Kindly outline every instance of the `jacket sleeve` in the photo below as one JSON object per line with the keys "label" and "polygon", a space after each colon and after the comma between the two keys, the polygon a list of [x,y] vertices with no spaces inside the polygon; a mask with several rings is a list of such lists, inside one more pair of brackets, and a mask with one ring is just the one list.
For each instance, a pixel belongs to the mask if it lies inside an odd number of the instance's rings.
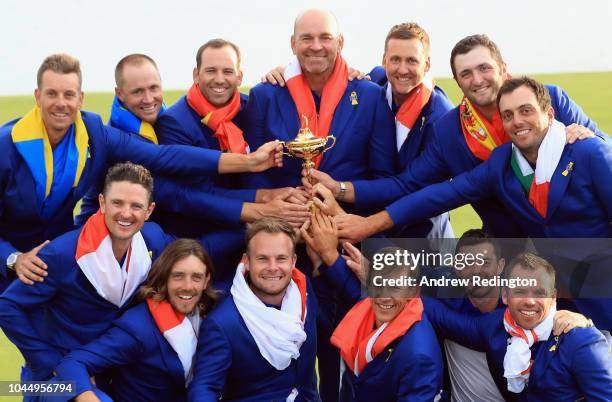
{"label": "jacket sleeve", "polygon": [[188,400],[201,402],[206,400],[211,402],[219,400],[223,391],[231,364],[232,356],[230,344],[222,330],[215,321],[208,318],[203,321],[199,333],[198,347],[197,348],[194,365],[194,377],[188,388]]}
{"label": "jacket sleeve", "polygon": [[202,175],[214,175],[218,173],[219,160],[221,155],[220,151],[184,145],[157,145],[136,139],[134,135],[109,126],[103,126],[104,138],[111,162],[131,161],[143,165],[153,172],[163,174]]}
{"label": "jacket sleeve", "polygon": [[25,284],[19,280],[13,281],[9,287],[0,296],[0,326],[6,335],[17,347],[33,370],[45,376],[50,374],[62,357],[62,354],[46,341],[34,328],[30,319],[30,312],[40,308],[54,297],[57,291],[58,284],[55,277],[58,273],[56,259],[50,255],[54,245],[46,246],[39,254],[40,258],[48,264],[48,275],[43,282],[37,282],[32,285]]}
{"label": "jacket sleeve", "polygon": [[590,154],[591,165],[589,170],[593,176],[592,181],[595,187],[595,193],[597,197],[603,205],[608,217],[608,221],[612,221],[612,186],[609,184],[612,183],[612,145],[602,145],[598,147]]}
{"label": "jacket sleeve", "polygon": [[[266,116],[266,111],[264,110],[263,100],[257,94],[257,92],[251,89],[245,109],[243,119],[244,125],[243,130],[244,134],[244,138],[248,144],[251,151],[255,151],[262,145],[268,141],[273,140],[270,138],[266,138],[265,122]],[[242,176],[245,186],[249,188],[275,188],[265,171],[259,173],[249,173]]]}
{"label": "jacket sleeve", "polygon": [[582,109],[579,105],[575,103],[563,89],[557,86],[551,85],[546,85],[550,95],[555,113],[555,119],[561,121],[564,125],[568,126],[575,123],[586,127],[593,131],[595,135],[607,142],[609,141],[608,135],[599,129],[597,125]]}
{"label": "jacket sleeve", "polygon": [[392,177],[374,180],[361,180],[353,182],[355,193],[355,204],[360,207],[383,207],[410,193],[415,192],[424,187],[449,179],[451,175],[447,167],[442,145],[435,124],[427,124],[424,133],[426,139],[424,148],[417,158],[412,161],[403,171]]}
{"label": "jacket sleeve", "polygon": [[175,117],[167,113],[162,113],[160,115],[155,123],[155,130],[160,144],[165,144],[192,145],[196,145],[192,136],[184,131]]}
{"label": "jacket sleeve", "polygon": [[117,326],[113,326],[110,330],[94,341],[82,347],[75,349],[65,356],[55,370],[59,380],[66,381],[75,381],[76,387],[76,395],[94,389],[89,378],[107,369],[124,365],[137,360],[143,349],[142,344],[133,336],[123,329]]}
{"label": "jacket sleeve", "polygon": [[320,268],[321,278],[330,284],[339,292],[341,296],[348,305],[354,305],[362,298],[361,293],[361,284],[359,280],[347,265],[344,259],[340,255],[337,260],[329,267],[323,266]]}
{"label": "jacket sleeve", "polygon": [[422,298],[425,312],[432,325],[438,334],[444,338],[447,338],[464,346],[475,350],[485,352],[487,348],[486,334],[483,328],[486,324],[484,319],[488,316],[472,316],[454,311],[443,303],[438,300],[426,297]]}
{"label": "jacket sleeve", "polygon": [[492,176],[490,172],[490,163],[486,162],[479,165],[472,170],[462,174],[449,181],[431,185],[421,190],[403,197],[385,208],[396,226],[414,224],[420,220],[429,218],[471,202],[477,201],[488,196],[492,195]]}
{"label": "jacket sleeve", "polygon": [[567,335],[572,335],[579,344],[572,354],[572,364],[571,362],[572,373],[581,391],[588,401],[608,401],[612,400],[612,359],[610,355],[610,347],[603,336],[595,329],[581,330],[583,329],[575,329]]}
{"label": "jacket sleeve", "polygon": [[176,213],[187,214],[194,217],[221,224],[232,223],[240,223],[240,217],[243,205],[243,201],[233,198],[212,194],[201,187],[195,187],[178,183],[171,178],[164,176],[155,176],[154,199],[157,205],[168,211]]}

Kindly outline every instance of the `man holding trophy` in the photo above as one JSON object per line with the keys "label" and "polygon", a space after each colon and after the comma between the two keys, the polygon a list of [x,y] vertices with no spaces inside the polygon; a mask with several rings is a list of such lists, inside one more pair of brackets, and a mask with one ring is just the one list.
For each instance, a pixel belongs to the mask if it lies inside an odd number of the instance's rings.
{"label": "man holding trophy", "polygon": [[[265,83],[259,84],[251,89],[245,113],[244,133],[250,149],[255,149],[265,141],[278,140],[285,142],[288,151],[297,158],[285,158],[283,167],[265,174],[250,175],[248,185],[253,188],[274,188],[301,185],[302,158],[313,163],[315,167],[342,181],[388,176],[396,173],[395,123],[381,87],[368,81],[348,80],[348,65],[341,55],[344,39],[339,30],[336,18],[328,11],[312,9],[299,14],[295,21],[291,44],[295,56],[284,69],[285,87]],[[339,354],[329,343],[330,334],[342,313],[337,303],[335,292],[318,285],[316,279],[313,283],[323,315],[330,318],[326,324],[318,326],[318,351],[320,391],[323,400],[337,401],[337,382],[339,366]],[[297,250],[300,267],[304,269],[308,259],[302,247]],[[334,150],[321,155],[326,145]],[[333,145],[329,135],[333,135],[335,142]]]}

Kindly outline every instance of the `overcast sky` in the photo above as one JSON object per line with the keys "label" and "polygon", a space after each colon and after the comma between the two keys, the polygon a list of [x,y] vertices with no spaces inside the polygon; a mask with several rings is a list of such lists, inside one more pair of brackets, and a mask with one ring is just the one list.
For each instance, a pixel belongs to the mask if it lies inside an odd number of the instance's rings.
{"label": "overcast sky", "polygon": [[291,55],[290,40],[294,17],[303,9],[315,6],[324,6],[336,14],[345,37],[344,56],[350,65],[366,70],[380,63],[385,36],[391,26],[399,22],[416,21],[428,31],[432,42],[432,68],[435,76],[450,76],[449,57],[451,48],[460,38],[475,33],[486,33],[499,45],[512,73],[593,71],[612,70],[612,0],[550,0],[473,1],[437,0],[366,1],[362,0],[309,1],[243,0],[226,1],[188,0],[113,0],[97,1],[75,0],[3,0],[2,4],[0,82],[0,94],[30,94],[35,86],[36,70],[45,56],[57,52],[68,52],[79,58],[82,64],[85,91],[110,91],[114,87],[113,72],[118,59],[130,53],[139,52],[152,56],[159,64],[165,89],[187,88],[191,83],[191,71],[195,63],[195,52],[200,45],[211,38],[222,37],[236,42],[241,48],[243,55],[244,86],[257,83],[262,73],[279,64],[285,64]]}

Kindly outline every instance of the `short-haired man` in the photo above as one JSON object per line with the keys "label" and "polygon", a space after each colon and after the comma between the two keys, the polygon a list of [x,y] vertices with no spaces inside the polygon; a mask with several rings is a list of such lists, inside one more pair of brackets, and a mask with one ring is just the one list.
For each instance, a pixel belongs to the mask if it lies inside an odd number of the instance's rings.
{"label": "short-haired man", "polygon": [[[385,401],[406,400],[433,401],[440,391],[442,384],[442,357],[433,329],[427,319],[419,294],[419,286],[414,286],[396,289],[389,287],[371,288],[375,293],[362,301],[359,283],[347,268],[347,262],[337,253],[338,234],[332,218],[317,211],[312,219],[308,230],[302,229],[301,233],[313,254],[320,258],[321,277],[316,279],[330,282],[341,293],[341,297],[352,306],[334,331],[330,342],[339,349],[346,368],[341,380],[340,401],[365,401],[376,400]],[[401,277],[417,279],[420,271],[405,265],[395,265],[373,273],[385,279],[393,279]],[[382,250],[392,254],[397,248]],[[352,286],[352,292],[350,282],[357,282],[357,286]],[[372,274],[367,283],[373,283]],[[337,388],[339,383],[334,379]]]}
{"label": "short-haired man", "polygon": [[480,317],[468,316],[455,312],[434,300],[425,301],[432,308],[426,308],[431,322],[442,335],[467,347],[485,352],[492,376],[497,384],[503,384],[504,398],[509,399],[521,398],[544,401],[557,400],[610,400],[612,396],[612,358],[609,353],[609,346],[600,332],[594,327],[574,329],[558,336],[553,335],[553,319],[556,309],[555,270],[545,259],[524,252],[511,261],[506,270],[506,279],[513,280],[520,278],[531,281],[529,285],[518,284],[514,287],[506,286],[502,292],[502,298],[507,307]]}
{"label": "short-haired man", "polygon": [[266,218],[248,225],[246,237],[247,246],[242,263],[238,266],[230,294],[203,322],[201,327],[195,364],[194,378],[189,387],[189,400],[198,401],[237,400],[241,399],[264,400],[319,400],[316,386],[315,365],[316,341],[316,302],[306,277],[294,266],[296,261],[295,249],[296,235],[291,225],[281,220]]}
{"label": "short-haired man", "polygon": [[90,377],[112,368],[112,384],[109,393],[116,400],[180,401],[186,399],[186,386],[192,378],[192,363],[196,348],[201,319],[209,313],[216,303],[217,295],[210,285],[214,278],[214,269],[211,259],[199,243],[190,239],[179,239],[169,245],[152,265],[147,281],[139,291],[138,299],[142,302],[124,313],[107,332],[89,344],[74,350],[65,357],[57,368],[58,380],[75,381],[76,401],[94,400],[92,394],[100,392],[90,381]]}
{"label": "short-haired man", "polygon": [[15,270],[21,279],[30,283],[43,277],[45,264],[35,256],[39,250],[36,246],[73,228],[73,208],[99,176],[103,175],[108,162],[129,160],[146,165],[153,171],[168,174],[213,174],[265,169],[277,164],[275,160],[276,144],[270,144],[253,155],[223,155],[218,151],[176,146],[157,147],[138,140],[133,136],[102,124],[98,115],[80,110],[84,96],[81,90],[81,73],[79,61],[73,57],[65,54],[55,54],[46,58],[39,68],[35,93],[36,105],[27,115],[6,124],[0,128],[0,147],[6,152],[0,162],[0,262],[0,288],[8,283],[7,270]]}
{"label": "short-haired man", "polygon": [[[373,181],[361,181],[346,185],[345,201],[356,201],[358,206],[384,207],[403,196],[429,185],[447,180],[472,169],[488,159],[492,150],[509,140],[503,129],[496,100],[499,89],[505,80],[509,78],[506,65],[496,44],[484,35],[473,35],[460,40],[455,46],[451,55],[451,67],[456,81],[464,95],[460,105],[443,116],[433,125],[430,139],[421,154],[399,175],[392,178]],[[607,141],[607,135],[598,130],[596,125],[569,97],[559,86],[545,85],[551,97],[555,118],[567,126],[568,138],[570,142],[587,134],[592,130],[599,137]],[[496,237],[521,237],[525,235],[524,229],[508,218],[509,213],[497,197],[489,197],[473,203],[473,207],[483,220],[484,229]],[[341,226],[345,227],[350,225],[353,232],[350,237],[362,239],[380,231],[379,221],[364,223],[361,218],[346,216]],[[396,219],[396,211],[388,209],[393,214],[386,223]],[[325,184],[332,189],[337,188],[337,183]],[[341,231],[341,235],[348,234]]]}
{"label": "short-haired man", "polygon": [[[239,91],[243,74],[240,68],[241,58],[239,47],[230,41],[218,38],[210,40],[202,45],[196,53],[196,65],[193,70],[193,84],[186,94],[159,116],[155,126],[161,144],[181,144],[233,153],[243,154],[247,152],[247,144],[243,138],[244,112],[248,97]],[[215,229],[220,226],[235,226],[241,222],[248,222],[266,216],[276,216],[290,221],[299,227],[308,216],[307,206],[286,201],[299,191],[286,188],[275,190],[238,189],[239,177],[225,176],[219,179],[206,177],[183,182],[186,188],[185,197],[190,204],[178,207],[175,202],[158,207],[153,219],[160,223],[166,230],[181,236],[194,236],[203,228]],[[202,191],[188,190],[195,187]],[[196,216],[190,211],[199,211]]]}
{"label": "short-haired man", "polygon": [[[149,172],[142,166],[124,162],[111,168],[107,174],[103,192],[99,197],[100,210],[88,220],[82,228],[66,233],[55,239],[39,252],[39,257],[47,266],[47,274],[44,281],[30,285],[15,280],[0,297],[0,326],[9,339],[17,346],[25,358],[26,366],[22,373],[23,380],[47,380],[62,357],[71,350],[99,337],[128,306],[135,293],[148,274],[151,264],[175,238],[166,234],[154,223],[145,222],[156,205],[152,202],[153,181]],[[203,237],[199,239],[212,254],[222,246]]]}

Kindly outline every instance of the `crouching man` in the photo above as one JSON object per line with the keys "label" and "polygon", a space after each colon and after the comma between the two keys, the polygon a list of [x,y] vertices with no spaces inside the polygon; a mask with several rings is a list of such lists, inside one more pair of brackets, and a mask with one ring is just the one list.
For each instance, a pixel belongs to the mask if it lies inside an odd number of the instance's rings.
{"label": "crouching man", "polygon": [[230,295],[202,323],[196,356],[194,378],[189,386],[189,401],[245,400],[277,400],[306,401],[319,400],[316,386],[315,365],[316,343],[316,304],[311,287],[306,278],[295,266],[296,260],[295,249],[296,235],[291,225],[282,220],[267,218],[248,225],[246,233],[246,251],[234,277]]}
{"label": "crouching man", "polygon": [[59,379],[76,383],[77,402],[104,400],[104,395],[90,382],[90,376],[113,368],[110,392],[114,400],[186,401],[186,386],[192,377],[192,362],[196,347],[201,318],[206,316],[218,300],[216,293],[209,285],[213,279],[214,271],[211,258],[198,242],[190,239],[179,239],[166,248],[152,266],[146,282],[140,289],[138,296],[140,303],[123,314],[106,333],[96,340],[69,353],[56,369]]}

